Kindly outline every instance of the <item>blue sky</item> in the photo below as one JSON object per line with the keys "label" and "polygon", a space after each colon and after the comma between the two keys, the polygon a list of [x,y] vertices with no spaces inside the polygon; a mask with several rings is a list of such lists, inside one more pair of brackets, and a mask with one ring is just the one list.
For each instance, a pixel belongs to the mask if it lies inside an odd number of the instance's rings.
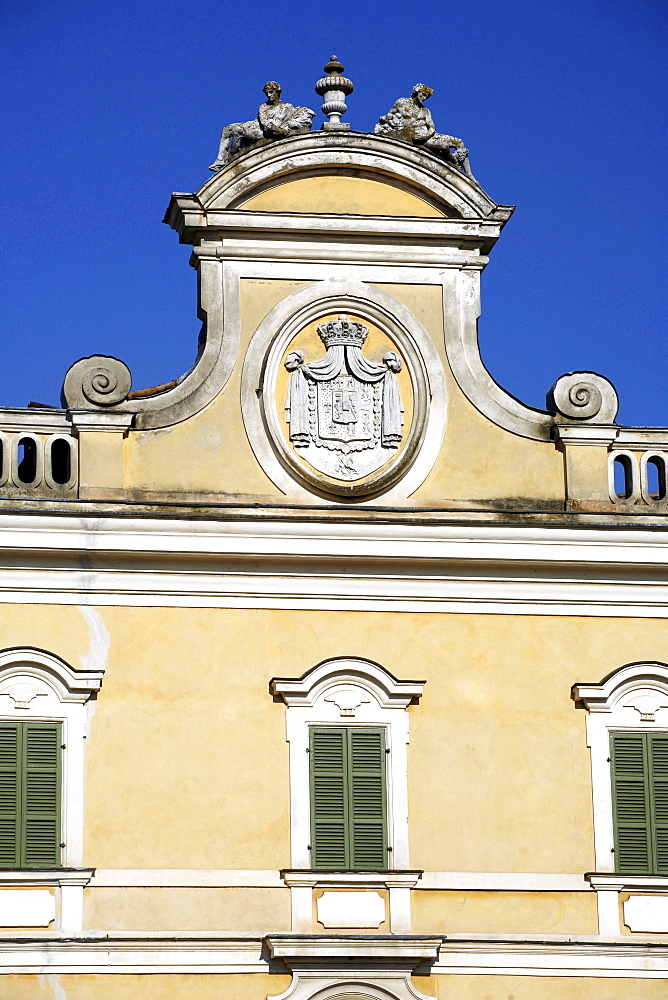
{"label": "blue sky", "polygon": [[664,230],[668,197],[667,77],[668,0],[561,0],[554,2],[423,0],[422,4],[341,0],[321,4],[292,0],[270,4],[256,0],[133,0],[0,0],[4,71],[2,111],[0,325],[0,404],[57,403],[64,374],[75,359],[93,353],[114,354],[130,365],[135,389],[171,380],[191,366],[198,334],[195,273],[188,265],[189,251],[161,221],[172,191],[195,191],[208,177],[222,124],[254,117],[266,79],[279,79],[287,101],[320,109],[313,87],[331,53],[338,54],[355,85],[346,119],[358,130],[371,130],[378,117],[419,80],[436,90],[429,104],[438,129],[464,138],[476,177],[497,202],[517,205],[483,275],[480,339],[483,359],[497,382],[529,405],[544,406],[545,392],[560,374],[574,369],[595,370],[611,379],[619,392],[621,422],[668,426],[667,360],[668,260]]}

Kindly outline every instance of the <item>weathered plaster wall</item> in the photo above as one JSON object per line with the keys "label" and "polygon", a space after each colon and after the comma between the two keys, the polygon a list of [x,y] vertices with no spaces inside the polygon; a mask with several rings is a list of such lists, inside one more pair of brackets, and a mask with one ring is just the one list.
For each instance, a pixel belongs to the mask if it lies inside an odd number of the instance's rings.
{"label": "weathered plaster wall", "polygon": [[[557,977],[474,975],[433,976],[434,994],[443,1000],[499,1000],[571,1000],[661,1000],[665,995],[665,980],[641,980],[567,976]],[[424,977],[415,977],[415,983],[420,991],[431,993],[430,989],[424,985]]]}
{"label": "weathered plaster wall", "polygon": [[[236,364],[225,387],[215,400],[191,419],[164,429],[129,433],[124,443],[124,485],[127,490],[143,490],[159,496],[161,491],[209,495],[214,493],[232,498],[255,497],[278,501],[284,496],[262,470],[249,445],[240,407],[240,384],[246,349],[257,327],[273,306],[307,282],[261,279],[241,279],[241,336]],[[547,501],[559,504],[565,499],[564,459],[551,442],[534,441],[505,431],[480,414],[459,388],[448,365],[444,344],[443,290],[439,284],[381,284],[377,285],[407,306],[424,325],[439,353],[446,374],[447,420],[443,444],[434,468],[422,486],[411,497],[410,503],[427,504],[471,502],[489,505],[501,501],[513,505]],[[277,409],[282,413],[285,391],[284,378],[277,390]],[[94,464],[87,473],[87,485],[94,486]],[[108,450],[100,453],[104,468],[108,467]],[[103,445],[111,435],[97,434]],[[410,422],[410,408],[406,415],[406,433]]]}
{"label": "weathered plaster wall", "polygon": [[[585,715],[569,698],[572,683],[599,679],[617,665],[633,660],[668,660],[668,621],[571,617],[102,607],[94,608],[0,605],[0,632],[6,645],[38,644],[78,665],[93,654],[105,656],[106,672],[86,739],[85,863],[100,869],[279,869],[290,865],[288,745],[285,740],[285,707],[271,698],[267,685],[271,676],[299,676],[320,660],[350,652],[379,662],[399,678],[427,678],[422,702],[410,708],[409,797],[411,865],[428,871],[580,873],[594,869],[590,765],[584,730]],[[85,892],[84,927],[106,931],[290,931],[290,897],[287,888],[105,887],[92,885]],[[419,890],[412,893],[413,933],[597,934],[594,892],[443,891]],[[585,978],[570,995],[559,979],[545,991],[539,996],[624,999],[658,996],[652,982],[632,983],[625,994],[605,979],[601,993]],[[461,977],[460,998],[532,997],[524,977],[506,981],[485,977]],[[78,994],[87,977],[66,986],[65,996],[95,998],[97,986]],[[177,977],[169,977],[153,995],[169,997]],[[121,977],[112,976],[105,1000],[116,995]],[[256,996],[280,992],[261,985]],[[213,977],[196,997],[207,997]]]}
{"label": "weathered plaster wall", "polygon": [[270,188],[242,202],[237,207],[251,211],[375,215],[399,217],[443,217],[447,213],[423,199],[394,185],[377,180],[359,177],[332,176],[325,179],[321,177],[301,178],[289,181]]}
{"label": "weathered plaster wall", "polygon": [[188,420],[164,429],[130,433],[124,443],[124,485],[128,490],[171,491],[227,494],[231,498],[241,495],[279,499],[283,496],[261,469],[249,445],[243,422],[240,403],[240,382],[246,348],[258,325],[271,308],[292,292],[306,286],[307,282],[259,279],[241,281],[241,321],[239,350],[235,366],[224,389],[209,406]]}
{"label": "weathered plaster wall", "polygon": [[413,495],[411,501],[418,503],[476,500],[491,501],[563,500],[565,495],[563,456],[551,442],[534,441],[505,431],[481,414],[462,392],[451,371],[445,349],[442,285],[414,285],[397,283],[379,285],[410,309],[427,330],[439,352],[446,376],[447,410],[446,431],[439,457],[426,481]]}
{"label": "weathered plaster wall", "polygon": [[[290,985],[290,976],[263,974],[243,975],[153,974],[149,977],[137,975],[85,975],[77,976],[46,973],[40,976],[5,976],[0,981],[0,1000],[96,1000],[136,1000],[140,997],[152,1000],[264,1000],[266,996],[281,995]],[[455,997],[459,1000],[595,1000],[664,1000],[666,982],[659,979],[621,979],[586,977],[573,977],[470,975],[439,975],[430,977],[416,976],[412,980],[420,992],[448,1000]]]}
{"label": "weathered plaster wall", "polygon": [[590,892],[574,892],[570,893],[460,891],[456,892],[417,891],[412,893],[412,929],[414,933],[566,934],[593,935],[597,933],[597,914],[595,894]]}
{"label": "weathered plaster wall", "polygon": [[[281,868],[289,864],[289,782],[284,707],[272,701],[267,688],[271,676],[298,676],[322,659],[348,653],[378,661],[398,677],[428,679],[421,704],[410,711],[409,788],[411,863],[426,870],[465,871],[583,872],[594,869],[589,753],[585,745],[585,714],[573,706],[569,690],[575,681],[597,680],[617,665],[634,660],[668,660],[668,621],[562,617],[310,612],[110,607],[96,609],[102,629],[110,635],[106,672],[86,743],[86,812],[85,863],[104,868]],[[1,605],[0,628],[4,645],[37,644],[77,664],[90,653],[91,631],[80,609],[66,607]]]}
{"label": "weathered plaster wall", "polygon": [[169,974],[133,975],[120,974],[92,975],[70,975],[45,972],[42,976],[7,975],[0,978],[0,1000],[140,1000],[228,1000],[264,1000],[269,995],[279,995],[287,989],[291,981],[290,975],[256,973],[252,975],[234,974]]}
{"label": "weathered plaster wall", "polygon": [[290,913],[290,892],[287,888],[275,889],[176,887],[165,888],[143,887],[107,887],[103,888],[90,888],[85,892],[84,926],[90,929],[109,931],[226,931],[232,934],[247,931],[262,933],[287,931],[291,930]]}
{"label": "weathered plaster wall", "polygon": [[108,608],[101,611],[113,637],[109,663],[87,747],[87,814],[85,852],[100,867],[280,868],[289,859],[289,802],[287,752],[283,714],[268,694],[272,657],[271,623],[262,614],[193,610]]}

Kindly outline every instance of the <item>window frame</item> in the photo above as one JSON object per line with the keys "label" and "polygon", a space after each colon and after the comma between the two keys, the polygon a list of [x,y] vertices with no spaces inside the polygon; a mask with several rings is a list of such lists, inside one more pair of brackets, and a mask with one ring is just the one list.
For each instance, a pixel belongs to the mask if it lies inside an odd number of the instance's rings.
{"label": "window frame", "polygon": [[[100,689],[104,671],[97,668],[76,669],[52,653],[32,647],[16,647],[0,650],[0,722],[61,723],[62,743],[60,801],[60,837],[62,844],[60,862],[53,870],[81,867],[83,861],[84,795],[84,742],[87,735],[88,712],[87,703]],[[20,873],[28,869],[1,869]]]}
{"label": "window frame", "polygon": [[387,871],[409,869],[407,768],[408,764],[409,720],[407,707],[422,696],[424,681],[399,681],[383,667],[372,661],[350,656],[323,661],[299,678],[273,678],[270,687],[271,693],[286,703],[286,739],[289,744],[290,766],[291,869],[323,872],[312,868],[309,847],[311,840],[309,733],[311,727],[355,727],[384,729],[386,744],[386,819],[388,858]]}
{"label": "window frame", "polygon": [[[308,730],[309,740],[309,790],[310,812],[310,861],[312,871],[324,871],[331,870],[331,866],[316,864],[316,825],[319,821],[317,815],[314,799],[314,788],[316,777],[314,767],[314,733],[330,730],[345,733],[346,746],[344,776],[344,811],[346,815],[344,820],[347,851],[351,864],[342,866],[341,870],[353,872],[386,871],[389,867],[390,846],[388,840],[388,793],[386,760],[388,755],[387,734],[387,727],[361,725],[355,726],[346,725],[326,726],[311,725]],[[382,852],[384,864],[376,866],[360,866],[353,863],[353,836],[354,817],[351,813],[352,805],[351,781],[353,773],[351,757],[350,735],[353,731],[382,734]]]}
{"label": "window frame", "polygon": [[[661,877],[668,877],[668,865],[664,871],[659,871],[660,858],[659,833],[660,828],[656,798],[657,782],[661,783],[665,782],[665,776],[654,774],[653,742],[658,736],[664,739],[663,755],[668,759],[668,733],[661,730],[654,730],[650,732],[610,730],[610,762],[612,795],[615,862],[616,872],[625,875],[645,875]],[[620,838],[624,836],[624,829],[643,829],[648,862],[646,870],[634,870],[633,866],[622,866],[618,859],[621,853]],[[631,780],[631,788],[642,788],[642,798],[644,821],[637,826],[630,827],[620,819],[619,782]],[[616,738],[621,737],[622,751],[628,761],[629,744],[624,750],[623,743],[626,736],[631,736],[640,741],[642,765],[642,781],[640,781],[640,770],[633,776],[633,768],[625,768],[622,763],[617,766],[616,758],[620,751],[616,747]],[[626,850],[632,851],[631,846],[627,845]],[[625,776],[619,773],[627,771]]]}
{"label": "window frame", "polygon": [[[19,870],[30,868],[49,869],[60,867],[62,854],[62,768],[63,726],[61,722],[51,720],[45,723],[34,719],[19,719],[9,721],[0,717],[0,730],[15,728],[18,735],[15,773],[16,777],[16,790],[19,803],[14,812],[19,826],[14,835],[15,853],[19,855],[18,862],[14,865],[4,866],[8,869]],[[29,731],[41,727],[47,727],[55,732],[55,774],[56,778],[55,805],[52,815],[55,820],[55,828],[49,841],[58,860],[44,864],[38,864],[31,862],[24,856],[27,851],[28,840],[27,827],[31,813],[37,811],[29,808],[29,775],[31,771],[29,741]]]}
{"label": "window frame", "polygon": [[668,733],[668,664],[644,661],[627,664],[617,669],[597,684],[575,684],[572,690],[573,701],[587,709],[586,730],[586,741],[591,753],[592,798],[596,873],[613,873],[623,879],[627,873],[620,872],[616,866],[611,741],[611,733]]}

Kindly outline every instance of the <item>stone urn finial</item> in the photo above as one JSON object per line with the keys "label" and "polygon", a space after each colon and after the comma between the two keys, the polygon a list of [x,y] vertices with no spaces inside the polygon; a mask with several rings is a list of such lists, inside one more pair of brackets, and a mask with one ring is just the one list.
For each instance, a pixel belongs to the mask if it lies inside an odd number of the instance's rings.
{"label": "stone urn finial", "polygon": [[346,112],[347,108],[345,101],[346,96],[353,92],[353,83],[343,75],[344,67],[338,60],[336,56],[331,56],[330,60],[324,67],[325,76],[316,83],[315,90],[318,95],[323,97],[322,111],[329,118],[321,127],[325,130],[350,129],[350,124],[341,122],[341,116]]}

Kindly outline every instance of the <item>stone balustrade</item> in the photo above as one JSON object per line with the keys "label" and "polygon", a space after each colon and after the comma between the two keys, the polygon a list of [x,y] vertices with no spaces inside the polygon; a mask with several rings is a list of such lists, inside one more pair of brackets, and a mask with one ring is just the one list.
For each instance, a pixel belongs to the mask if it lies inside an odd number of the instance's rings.
{"label": "stone balustrade", "polygon": [[70,424],[65,420],[62,427],[54,426],[56,422],[38,418],[33,422],[20,421],[25,427],[5,423],[0,432],[0,495],[5,497],[27,495],[53,496],[58,495],[76,495],[78,479],[78,457],[77,440],[72,434]]}

